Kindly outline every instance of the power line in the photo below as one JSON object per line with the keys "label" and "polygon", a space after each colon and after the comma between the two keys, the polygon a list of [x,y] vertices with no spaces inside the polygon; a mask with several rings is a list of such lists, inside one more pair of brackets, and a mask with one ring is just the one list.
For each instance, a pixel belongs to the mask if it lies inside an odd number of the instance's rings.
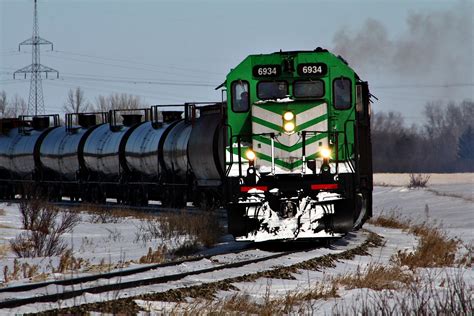
{"label": "power line", "polygon": [[137,62],[132,61],[129,59],[112,58],[88,54],[78,53],[69,52],[60,50],[56,50],[56,52],[68,54],[73,55],[86,57],[99,59],[106,60],[111,61],[109,60],[124,62],[132,64],[162,68],[166,68],[185,71],[187,72],[191,71],[192,72],[205,73],[218,75],[223,76],[225,76],[225,74],[216,72],[211,72],[211,71],[193,68],[183,67],[172,65],[160,65],[147,63]]}
{"label": "power line", "polygon": [[[133,66],[117,64],[108,63],[96,61],[87,60],[83,60],[75,58],[54,55],[48,54],[49,57],[62,59],[71,60],[83,63],[95,64],[100,65],[119,68],[126,69],[137,70],[141,71],[152,72],[170,75],[175,76],[183,76],[183,74],[181,74],[174,72],[160,70],[148,68],[145,68]],[[196,78],[200,79],[205,78],[207,78],[202,75],[188,74],[186,74],[186,77]]]}
{"label": "power line", "polygon": [[136,84],[158,85],[173,86],[185,86],[206,87],[214,87],[217,85],[209,84],[205,84],[186,82],[177,82],[155,81],[151,81],[131,80],[109,79],[94,78],[88,77],[68,76],[63,76],[61,80],[69,81],[68,80],[82,81],[86,81],[109,82],[119,83]]}
{"label": "power line", "polygon": [[474,86],[474,83],[449,83],[447,84],[413,84],[393,85],[371,86],[371,88],[380,89],[395,89],[414,88],[441,88],[462,87],[467,87]]}
{"label": "power line", "polygon": [[[72,76],[76,76],[88,78],[95,78],[106,79],[119,80],[134,81],[132,82],[139,81],[146,81],[144,82],[153,81],[157,81],[157,79],[159,78],[152,78],[132,77],[118,76],[100,75],[94,74],[74,73],[63,73]],[[192,81],[172,80],[158,80],[159,81],[173,83],[181,83],[200,84],[198,85],[206,84],[214,87],[216,84],[215,82],[196,81]]]}
{"label": "power line", "polygon": [[[142,90],[144,92],[134,89],[133,93],[126,90],[126,88],[117,86],[106,86],[102,85],[101,88],[94,86],[86,84],[80,84],[80,86],[91,90],[95,90],[101,92],[124,93],[128,93],[145,98],[149,98],[158,99],[162,98],[164,96],[168,99],[173,99],[177,101],[183,102],[187,99],[185,97],[173,95],[168,93],[158,92],[155,94],[146,94],[150,92]],[[69,82],[63,82],[51,81],[50,83],[54,86],[65,86],[74,88],[79,85]],[[139,93],[136,92],[139,91]]]}

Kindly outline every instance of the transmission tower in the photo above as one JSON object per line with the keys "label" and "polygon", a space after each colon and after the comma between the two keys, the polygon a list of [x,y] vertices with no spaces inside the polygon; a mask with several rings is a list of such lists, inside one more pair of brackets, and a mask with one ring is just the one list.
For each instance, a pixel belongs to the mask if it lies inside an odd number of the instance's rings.
{"label": "transmission tower", "polygon": [[52,68],[45,66],[40,63],[40,45],[51,45],[51,50],[53,50],[53,43],[40,37],[39,33],[37,5],[37,0],[34,0],[34,10],[33,33],[32,37],[20,43],[18,47],[20,52],[22,45],[32,45],[32,64],[22,68],[14,72],[13,76],[14,80],[17,74],[24,74],[26,80],[27,73],[31,74],[29,98],[27,114],[32,115],[45,114],[45,110],[42,87],[42,80],[41,73],[46,73],[46,78],[48,78],[48,73],[56,73],[59,79],[59,72]]}

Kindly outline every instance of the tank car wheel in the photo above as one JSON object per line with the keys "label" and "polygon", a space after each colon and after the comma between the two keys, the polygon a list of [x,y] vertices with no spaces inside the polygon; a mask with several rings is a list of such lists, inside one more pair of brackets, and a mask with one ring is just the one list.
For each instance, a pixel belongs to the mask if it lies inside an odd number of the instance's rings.
{"label": "tank car wheel", "polygon": [[167,189],[164,189],[162,193],[160,201],[161,201],[162,206],[167,207],[172,207],[172,194],[171,190]]}
{"label": "tank car wheel", "polygon": [[[50,201],[53,202],[59,201],[60,199],[60,191],[58,187],[53,185],[51,185],[45,190],[42,190],[41,195],[45,197]],[[48,191],[47,192],[46,195],[44,191]]]}
{"label": "tank car wheel", "polygon": [[171,188],[173,189],[168,189],[164,190],[161,201],[163,206],[173,208],[182,208],[186,206],[186,193],[181,190]]}
{"label": "tank car wheel", "polygon": [[186,207],[186,203],[187,197],[186,199],[186,194],[183,190],[177,189],[175,190],[173,190],[173,197],[174,204],[173,202],[173,207],[178,208],[182,208]]}
{"label": "tank car wheel", "polygon": [[148,206],[148,194],[147,190],[142,188],[140,191],[139,201],[139,205],[142,206]]}
{"label": "tank car wheel", "polygon": [[218,206],[218,201],[212,192],[202,191],[201,191],[199,195],[199,198],[197,202],[199,208],[203,210],[210,211],[211,211],[215,210]]}
{"label": "tank car wheel", "polygon": [[7,187],[6,192],[6,198],[10,200],[14,200],[15,198],[15,192],[13,188],[11,188]]}
{"label": "tank car wheel", "polygon": [[101,204],[105,204],[106,202],[106,193],[103,189],[99,187],[99,188],[97,192],[96,202]]}

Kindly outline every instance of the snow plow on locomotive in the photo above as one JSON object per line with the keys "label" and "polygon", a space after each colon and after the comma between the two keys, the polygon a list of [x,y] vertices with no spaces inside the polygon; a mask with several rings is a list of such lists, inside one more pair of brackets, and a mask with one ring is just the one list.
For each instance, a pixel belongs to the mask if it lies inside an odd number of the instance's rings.
{"label": "snow plow on locomotive", "polygon": [[183,207],[188,202],[205,209],[223,207],[227,208],[229,232],[239,240],[257,241],[337,237],[359,227],[371,216],[372,198],[372,176],[369,91],[367,83],[362,81],[344,60],[319,47],[314,51],[279,52],[271,54],[249,56],[230,72],[221,87],[227,101],[212,103],[187,103],[183,105],[158,106],[137,110],[113,110],[108,113],[80,113],[66,114],[64,127],[59,126],[59,116],[21,117],[17,119],[3,119],[0,124],[0,196],[7,200],[19,195],[36,194],[53,200],[68,197],[72,200],[101,202],[111,197],[124,204],[145,205],[150,200],[159,200],[163,205],[175,208]]}

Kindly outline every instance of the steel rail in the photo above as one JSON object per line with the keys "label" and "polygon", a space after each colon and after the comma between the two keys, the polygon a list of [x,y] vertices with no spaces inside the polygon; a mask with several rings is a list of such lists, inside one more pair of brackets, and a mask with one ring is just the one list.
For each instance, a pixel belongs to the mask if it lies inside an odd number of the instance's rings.
{"label": "steel rail", "polygon": [[189,262],[195,262],[204,259],[209,259],[215,256],[230,254],[237,254],[255,248],[255,245],[248,245],[248,247],[235,251],[225,251],[214,253],[204,256],[200,255],[189,258],[156,264],[151,264],[140,267],[105,273],[58,280],[54,280],[43,282],[39,282],[8,287],[0,288],[0,293],[19,292],[23,292],[53,285],[69,286],[101,279],[110,279],[116,277],[122,277],[149,271],[160,268],[183,264]]}
{"label": "steel rail", "polygon": [[[148,285],[164,283],[179,280],[189,276],[201,274],[233,268],[236,268],[251,264],[265,261],[281,257],[298,252],[299,250],[294,251],[289,251],[259,258],[241,261],[193,271],[143,279],[111,284],[97,286],[85,288],[59,293],[8,300],[0,302],[0,309],[17,307],[29,304],[45,302],[55,302],[59,300],[63,300],[73,298],[81,295],[85,293],[89,293],[96,294],[111,291],[123,290]],[[105,275],[96,275],[96,280],[103,278]]]}

